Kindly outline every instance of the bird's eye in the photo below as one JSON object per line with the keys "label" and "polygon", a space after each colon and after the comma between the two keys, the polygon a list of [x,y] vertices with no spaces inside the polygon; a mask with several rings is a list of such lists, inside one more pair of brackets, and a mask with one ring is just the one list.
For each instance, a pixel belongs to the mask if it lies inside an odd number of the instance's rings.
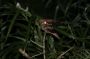
{"label": "bird's eye", "polygon": [[42,24],[46,25],[47,24],[48,24],[45,20]]}

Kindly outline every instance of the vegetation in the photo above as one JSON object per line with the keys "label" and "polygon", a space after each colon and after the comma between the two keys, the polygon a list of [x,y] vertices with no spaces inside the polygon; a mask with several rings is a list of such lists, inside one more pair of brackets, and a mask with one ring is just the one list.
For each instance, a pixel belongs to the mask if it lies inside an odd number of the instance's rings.
{"label": "vegetation", "polygon": [[[1,28],[0,34],[1,38],[0,39],[0,59],[90,59],[90,22],[90,4],[88,0],[51,0],[29,0],[23,0],[19,1],[13,0],[0,0],[0,30]],[[54,23],[52,22],[52,25],[48,27],[51,28],[52,26],[52,29],[48,31],[44,31],[47,30],[44,26],[45,24],[43,26],[41,22],[39,21],[43,19],[52,19],[52,21],[54,21],[58,21]],[[60,38],[56,38],[58,37],[53,34],[57,34],[59,37]],[[53,28],[54,33],[51,31]],[[44,29],[46,30],[43,30]]]}

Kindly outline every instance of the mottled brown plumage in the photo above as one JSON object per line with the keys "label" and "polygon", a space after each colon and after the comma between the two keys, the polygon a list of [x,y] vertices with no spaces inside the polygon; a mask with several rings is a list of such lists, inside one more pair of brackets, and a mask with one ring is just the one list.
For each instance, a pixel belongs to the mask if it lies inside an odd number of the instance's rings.
{"label": "mottled brown plumage", "polygon": [[54,25],[58,24],[58,25],[62,23],[64,23],[56,20],[48,19],[42,19],[40,20],[39,21],[39,22],[41,26],[42,30],[46,31],[45,32],[50,34],[59,39],[60,39],[59,35],[58,35],[53,26]]}

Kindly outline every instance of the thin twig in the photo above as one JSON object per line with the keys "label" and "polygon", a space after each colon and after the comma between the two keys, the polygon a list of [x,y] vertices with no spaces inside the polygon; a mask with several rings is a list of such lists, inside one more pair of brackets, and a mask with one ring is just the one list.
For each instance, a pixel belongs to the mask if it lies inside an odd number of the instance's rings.
{"label": "thin twig", "polygon": [[43,46],[37,43],[32,40],[30,40],[30,41],[41,48],[43,48]]}
{"label": "thin twig", "polygon": [[43,52],[40,53],[35,55],[30,58],[34,58],[35,57],[43,54]]}
{"label": "thin twig", "polygon": [[20,48],[19,51],[22,55],[28,59],[31,59],[31,57],[25,52],[26,51]]}
{"label": "thin twig", "polygon": [[58,56],[57,59],[61,59],[63,55],[64,55],[72,49],[75,47],[72,47],[70,48],[69,49]]}
{"label": "thin twig", "polygon": [[45,32],[43,39],[43,55],[44,59],[46,59],[45,52],[45,42],[46,34]]}

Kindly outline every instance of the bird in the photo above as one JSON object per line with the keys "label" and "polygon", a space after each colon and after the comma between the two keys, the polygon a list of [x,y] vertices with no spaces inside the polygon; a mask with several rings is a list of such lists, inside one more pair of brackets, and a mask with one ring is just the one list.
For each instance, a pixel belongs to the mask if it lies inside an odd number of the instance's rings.
{"label": "bird", "polygon": [[45,32],[52,35],[53,36],[58,39],[60,39],[60,37],[56,30],[54,29],[53,25],[62,23],[64,23],[56,20],[50,19],[40,19],[39,22],[41,26],[41,29]]}

